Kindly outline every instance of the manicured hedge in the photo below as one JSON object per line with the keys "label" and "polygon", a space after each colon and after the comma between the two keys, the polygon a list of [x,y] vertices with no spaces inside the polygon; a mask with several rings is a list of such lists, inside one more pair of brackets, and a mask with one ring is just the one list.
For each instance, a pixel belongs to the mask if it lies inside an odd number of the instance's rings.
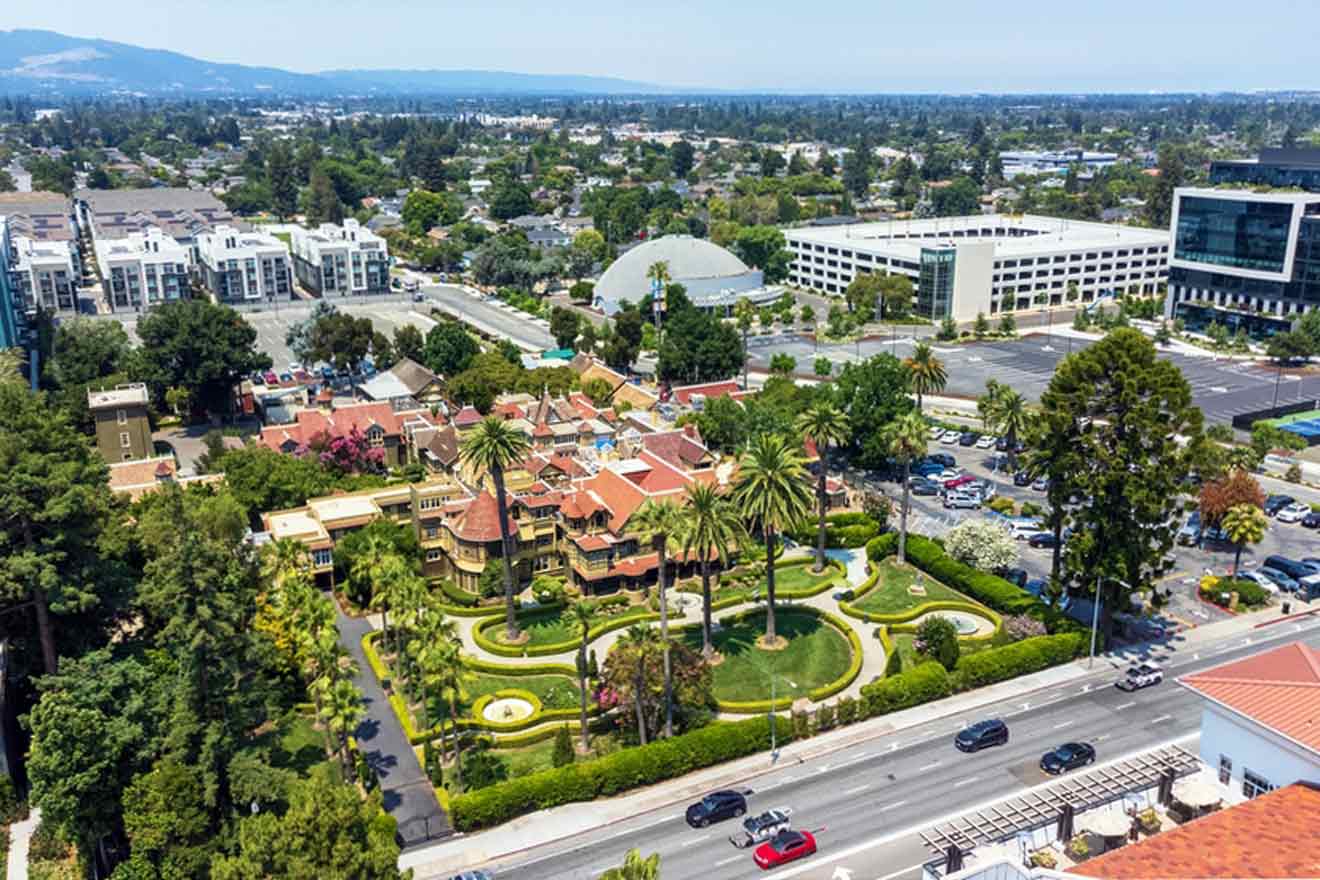
{"label": "manicured hedge", "polygon": [[851,658],[849,666],[844,675],[832,682],[810,691],[808,695],[811,700],[817,702],[827,699],[849,687],[860,673],[863,661],[863,647],[855,629],[846,622],[827,612],[820,612],[820,616],[843,633],[849,642],[851,650]]}
{"label": "manicured hedge", "polygon": [[953,692],[951,679],[942,665],[933,660],[901,673],[863,686],[861,692],[865,708],[865,713],[868,717],[897,711],[947,697]]}
{"label": "manicured hedge", "polygon": [[[476,726],[493,731],[515,731],[542,722],[543,706],[539,698],[532,692],[516,688],[504,688],[493,693],[481,695],[473,703],[469,713]],[[483,716],[484,710],[491,702],[505,698],[514,698],[528,702],[532,707],[531,715],[526,718],[506,722],[486,720]],[[575,713],[579,710],[569,710]]]}
{"label": "manicured hedge", "polygon": [[473,593],[463,590],[447,578],[441,578],[438,583],[441,592],[449,601],[459,606],[469,608],[476,607],[479,603],[479,597]]}
{"label": "manicured hedge", "polygon": [[464,655],[465,665],[474,671],[509,676],[528,676],[554,674],[568,676],[576,680],[579,676],[576,667],[561,663],[513,664],[503,664],[475,657]]}
{"label": "manicured hedge", "polygon": [[[843,512],[826,516],[826,546],[832,548],[861,548],[880,533],[881,527],[871,516],[862,512]],[[809,523],[805,523],[791,533],[791,537],[800,544],[807,547],[815,547],[818,539],[818,519],[814,516]]]}
{"label": "manicured hedge", "polygon": [[[769,721],[765,716],[734,723],[717,723],[674,738],[616,752],[603,757],[529,775],[455,797],[451,803],[451,820],[458,831],[468,832],[496,825],[521,815],[570,803],[589,801],[670,779],[702,768],[754,754],[769,748]],[[792,724],[785,719],[775,718],[778,742],[786,743],[792,740]]]}
{"label": "manicured hedge", "polygon": [[[507,645],[495,642],[486,631],[504,626],[504,620],[483,621],[472,629],[473,638],[479,647],[491,654],[506,657],[524,657],[547,656],[575,651],[580,647],[580,639],[543,645]],[[638,612],[626,612],[614,618],[609,618],[592,627],[588,635],[589,641],[593,641],[605,633],[639,623],[660,619],[660,614],[639,608]]]}
{"label": "manicured hedge", "polygon": [[1087,649],[1087,639],[1080,633],[1070,632],[1055,635],[1034,637],[1012,644],[990,649],[961,657],[954,672],[954,678],[958,690],[969,690],[1032,673],[1070,661]]}

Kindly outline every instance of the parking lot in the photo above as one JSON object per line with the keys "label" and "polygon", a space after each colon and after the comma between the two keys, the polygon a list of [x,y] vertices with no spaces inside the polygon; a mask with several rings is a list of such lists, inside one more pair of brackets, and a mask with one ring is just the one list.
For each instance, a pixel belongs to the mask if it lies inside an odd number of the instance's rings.
{"label": "parking lot", "polygon": [[[1037,334],[1013,340],[951,344],[928,340],[948,371],[947,395],[972,398],[984,393],[986,380],[992,378],[1015,388],[1034,401],[1040,399],[1058,363],[1067,355],[1091,343],[1070,336]],[[1208,423],[1228,423],[1237,415],[1273,406],[1277,384],[1279,404],[1320,397],[1320,371],[1278,370],[1270,366],[1231,360],[1163,352],[1162,356],[1179,366],[1191,386],[1194,403],[1201,408]],[[774,354],[786,353],[797,359],[799,372],[811,372],[815,357],[825,357],[838,367],[888,351],[901,359],[910,355],[917,341],[897,330],[887,339],[873,337],[849,344],[817,344],[801,333],[750,338],[749,343],[753,365],[765,369]]]}
{"label": "parking lot", "polygon": [[[1232,566],[1234,549],[1231,545],[1209,544],[1199,547],[1174,546],[1175,564],[1158,586],[1171,592],[1170,601],[1163,611],[1166,624],[1179,627],[1192,627],[1222,619],[1229,613],[1198,598],[1199,579],[1208,572],[1224,575]],[[1011,471],[995,469],[995,451],[930,442],[930,451],[952,454],[962,471],[992,484],[996,495],[1010,498],[1019,504],[1027,500],[1046,507],[1045,492],[1014,485]],[[1257,569],[1264,558],[1275,553],[1295,559],[1320,555],[1320,532],[1295,524],[1270,520],[1263,542],[1242,552],[1243,570]],[[938,496],[911,496],[909,527],[911,532],[937,536],[947,533],[956,524],[970,518],[999,518],[987,509],[946,509]],[[1032,547],[1020,540],[1020,566],[1034,578],[1047,578],[1051,568],[1052,550]],[[1320,492],[1264,477],[1260,480],[1266,493],[1285,493],[1308,503],[1320,503]],[[878,480],[872,475],[853,473],[850,479],[878,489],[898,504],[901,500],[901,488],[897,483]],[[897,509],[890,522],[897,523]]]}

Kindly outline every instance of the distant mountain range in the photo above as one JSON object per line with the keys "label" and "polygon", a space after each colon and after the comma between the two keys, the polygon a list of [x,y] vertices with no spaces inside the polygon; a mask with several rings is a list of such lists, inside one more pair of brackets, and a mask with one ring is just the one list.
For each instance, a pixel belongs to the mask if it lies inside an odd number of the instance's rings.
{"label": "distant mountain range", "polygon": [[170,51],[150,49],[111,41],[79,38],[44,30],[0,30],[0,93],[49,94],[143,93],[149,95],[230,95],[279,94],[311,97],[348,94],[404,95],[443,94],[660,94],[681,91],[653,84],[606,77],[570,75],[547,75],[475,70],[334,70],[309,75],[273,68],[211,62]]}

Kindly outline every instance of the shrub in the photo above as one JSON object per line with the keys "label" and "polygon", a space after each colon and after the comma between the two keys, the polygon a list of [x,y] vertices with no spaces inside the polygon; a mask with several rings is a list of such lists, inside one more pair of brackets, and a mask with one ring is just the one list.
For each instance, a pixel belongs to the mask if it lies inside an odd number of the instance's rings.
{"label": "shrub", "polygon": [[552,756],[552,765],[557,768],[573,763],[575,759],[575,753],[568,725],[564,724],[556,732]]}
{"label": "shrub", "polygon": [[440,579],[437,584],[441,592],[447,600],[461,607],[475,607],[478,603],[478,597],[474,594],[460,588],[450,579]]}
{"label": "shrub", "polygon": [[1012,515],[1015,507],[1014,501],[1010,498],[1003,496],[998,496],[990,500],[987,506],[992,510],[999,513],[1007,515]]}
{"label": "shrub", "polygon": [[11,775],[0,775],[0,821],[6,825],[27,817],[27,805],[20,795]]}
{"label": "shrub", "polygon": [[857,720],[858,710],[858,706],[857,702],[854,698],[845,696],[840,698],[837,702],[836,709],[838,721],[841,726],[850,724]]}
{"label": "shrub", "polygon": [[918,652],[936,660],[947,670],[952,671],[957,664],[960,653],[957,631],[950,619],[936,615],[927,617],[917,628],[914,646]]}
{"label": "shrub", "polygon": [[1039,621],[1025,615],[1014,615],[1004,618],[1005,631],[1016,641],[1047,634],[1045,626]]}
{"label": "shrub", "polygon": [[801,711],[791,712],[791,719],[793,731],[795,739],[804,739],[808,737],[813,733],[811,721],[811,716],[806,712]]}
{"label": "shrub", "polygon": [[1287,469],[1284,476],[1285,480],[1292,483],[1301,483],[1302,473],[1299,463],[1293,462]]}
{"label": "shrub", "polygon": [[1017,563],[1019,554],[1019,545],[1000,523],[985,519],[966,519],[951,529],[945,537],[948,553],[956,559],[983,571],[1003,570]]}
{"label": "shrub", "polygon": [[957,689],[966,690],[984,686],[1031,673],[1066,662],[1080,655],[1086,649],[1086,639],[1081,633],[1071,632],[1049,636],[1040,636],[997,648],[988,649],[961,659],[955,678]]}
{"label": "shrub", "polygon": [[884,674],[887,677],[898,675],[902,670],[902,661],[901,654],[897,646],[893,646],[888,652]]}
{"label": "shrub", "polygon": [[1044,511],[1040,505],[1031,501],[1022,502],[1021,511],[1021,515],[1025,517],[1034,517],[1043,515]]}
{"label": "shrub", "polygon": [[[769,748],[769,720],[763,717],[732,723],[716,723],[676,737],[617,752],[604,757],[530,774],[456,797],[452,803],[451,818],[456,829],[465,832],[496,825],[520,815],[569,803],[587,801],[680,776],[692,771],[759,752]],[[778,740],[785,743],[793,740],[792,724],[784,719],[775,719]]]}
{"label": "shrub", "polygon": [[865,685],[861,689],[867,716],[871,717],[897,711],[945,697],[952,693],[951,680],[943,666],[935,662],[927,662],[905,672]]}
{"label": "shrub", "polygon": [[508,779],[508,765],[506,760],[491,750],[489,742],[483,740],[478,747],[470,751],[463,759],[463,773],[465,789],[470,792],[491,787]]}
{"label": "shrub", "polygon": [[836,723],[836,709],[834,704],[824,703],[816,708],[815,718],[818,731],[827,731],[834,728]]}
{"label": "shrub", "polygon": [[1268,604],[1271,596],[1255,581],[1208,577],[1200,583],[1199,591],[1202,598],[1225,607],[1229,604],[1221,597],[1237,592],[1239,604],[1251,607],[1260,607]]}

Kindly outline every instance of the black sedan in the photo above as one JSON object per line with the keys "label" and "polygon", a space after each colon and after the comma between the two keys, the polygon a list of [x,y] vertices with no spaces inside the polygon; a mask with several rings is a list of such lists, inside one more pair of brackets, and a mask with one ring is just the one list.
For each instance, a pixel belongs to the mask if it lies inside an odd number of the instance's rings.
{"label": "black sedan", "polygon": [[747,808],[746,798],[741,792],[724,790],[709,794],[687,808],[685,817],[688,824],[693,827],[706,827],[712,823],[745,815]]}
{"label": "black sedan", "polygon": [[989,747],[1008,743],[1009,734],[1008,727],[1001,719],[988,719],[971,725],[958,733],[955,737],[954,743],[956,748],[965,752],[974,752]]}
{"label": "black sedan", "polygon": [[912,481],[910,487],[911,494],[918,496],[933,496],[939,494],[941,487],[938,483],[923,478],[923,479]]}
{"label": "black sedan", "polygon": [[1296,499],[1291,496],[1282,494],[1270,494],[1266,499],[1263,505],[1263,510],[1267,516],[1273,517],[1282,509],[1294,503]]}
{"label": "black sedan", "polygon": [[1016,487],[1026,487],[1031,485],[1033,478],[1026,470],[1021,470],[1014,474],[1013,482]]}
{"label": "black sedan", "polygon": [[1320,511],[1314,511],[1314,510],[1305,516],[1301,521],[1301,526],[1308,528],[1320,528]]}
{"label": "black sedan", "polygon": [[1040,532],[1030,536],[1027,540],[1028,545],[1033,548],[1042,549],[1055,547],[1059,543],[1052,532]]}
{"label": "black sedan", "polygon": [[958,441],[959,445],[963,447],[970,447],[974,446],[981,436],[978,432],[967,431],[961,434]]}
{"label": "black sedan", "polygon": [[1040,761],[1040,768],[1045,772],[1052,775],[1057,775],[1093,763],[1096,757],[1095,748],[1085,743],[1070,742],[1059,746],[1043,755]]}

